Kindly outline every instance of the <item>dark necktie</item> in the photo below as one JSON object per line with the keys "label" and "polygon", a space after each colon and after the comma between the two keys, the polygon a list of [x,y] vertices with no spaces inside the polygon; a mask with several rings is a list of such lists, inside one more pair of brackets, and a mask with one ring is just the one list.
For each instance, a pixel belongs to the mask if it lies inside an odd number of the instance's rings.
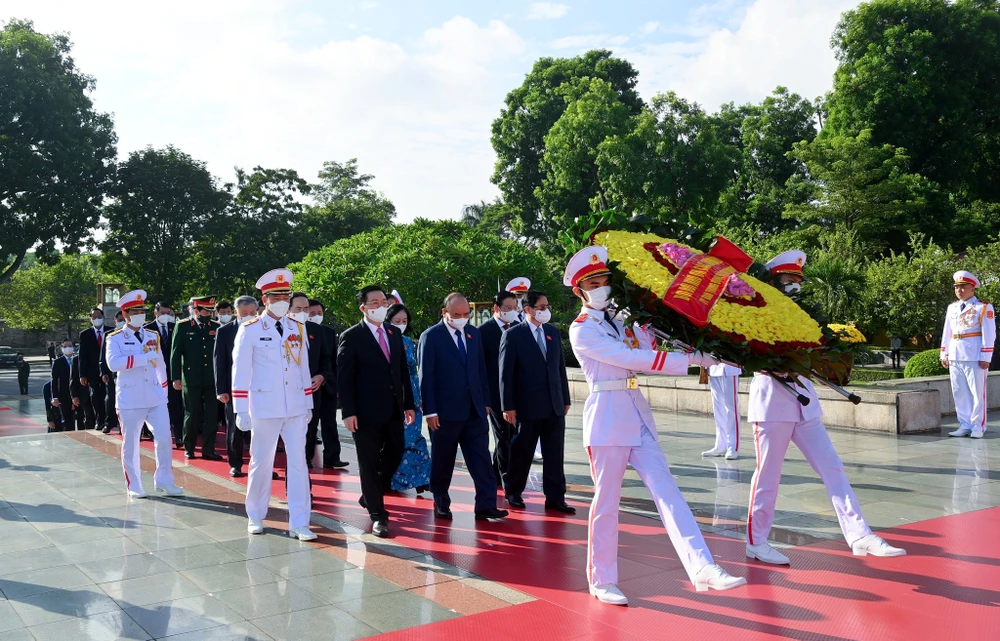
{"label": "dark necktie", "polygon": [[617,327],[612,318],[612,317],[606,309],[604,312],[604,318],[618,336],[619,333]]}
{"label": "dark necktie", "polygon": [[960,311],[964,311],[965,307],[966,307],[966,303],[964,302],[962,302],[960,306]]}
{"label": "dark necktie", "polygon": [[283,329],[280,321],[276,321],[275,326],[279,334],[279,335],[283,336]]}
{"label": "dark necktie", "polygon": [[467,352],[462,336],[462,332],[456,329],[455,332],[457,343],[458,350],[463,363],[467,362]]}
{"label": "dark necktie", "polygon": [[542,353],[544,359],[547,361],[547,350],[546,343],[544,337],[544,332],[543,327],[539,326],[536,331],[536,341]]}
{"label": "dark necktie", "polygon": [[503,328],[505,331],[510,328],[510,323],[504,323]]}

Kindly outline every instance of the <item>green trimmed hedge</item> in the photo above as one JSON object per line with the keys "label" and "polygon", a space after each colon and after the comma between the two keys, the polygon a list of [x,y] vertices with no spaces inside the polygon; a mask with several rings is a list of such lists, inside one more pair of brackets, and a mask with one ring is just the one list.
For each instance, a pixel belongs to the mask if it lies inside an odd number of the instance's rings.
{"label": "green trimmed hedge", "polygon": [[903,378],[903,372],[898,370],[853,368],[850,378],[850,383],[873,382],[897,379]]}
{"label": "green trimmed hedge", "polygon": [[904,373],[904,378],[911,378],[929,376],[938,376],[947,375],[948,371],[940,364],[940,350],[936,349],[924,351],[910,358],[905,368]]}

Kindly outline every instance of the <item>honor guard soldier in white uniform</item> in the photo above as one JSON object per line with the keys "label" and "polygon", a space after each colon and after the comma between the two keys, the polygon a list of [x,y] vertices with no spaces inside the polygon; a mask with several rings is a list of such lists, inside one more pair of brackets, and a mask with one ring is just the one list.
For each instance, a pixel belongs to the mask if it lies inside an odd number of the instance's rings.
{"label": "honor guard soldier in white uniform", "polygon": [[981,438],[986,430],[987,398],[987,374],[993,355],[996,332],[995,310],[991,304],[976,297],[975,292],[980,283],[977,277],[970,272],[962,270],[955,273],[953,277],[957,301],[949,305],[943,331],[940,356],[943,366],[949,370],[956,412],[960,424],[957,430],[950,432],[948,436]]}
{"label": "honor guard soldier in white uniform", "polygon": [[708,368],[708,372],[716,427],[716,440],[712,449],[702,453],[703,457],[723,457],[727,460],[734,460],[739,458],[740,442],[739,438],[740,420],[738,396],[739,377],[742,372],[740,368],[724,363],[718,363]]}
{"label": "honor guard soldier in white uniform", "polygon": [[523,299],[526,293],[530,290],[531,284],[531,280],[524,277],[517,277],[508,282],[505,290],[514,294],[517,300],[518,322],[524,322],[523,305]]}
{"label": "honor guard soldier in white uniform", "polygon": [[167,385],[166,356],[162,351],[158,334],[142,328],[146,317],[145,291],[135,290],[122,295],[118,303],[127,320],[125,327],[109,334],[105,341],[105,358],[108,368],[117,374],[115,393],[123,442],[121,456],[128,495],[133,498],[143,498],[147,496],[142,486],[139,447],[141,432],[145,422],[152,428],[156,461],[154,480],[154,490],[171,495],[182,495],[184,491],[175,486],[172,468],[172,444],[169,413],[167,409]]}
{"label": "honor guard soldier in white uniform", "polygon": [[[789,443],[794,442],[812,468],[820,477],[831,499],[846,541],[856,556],[902,556],[905,550],[891,546],[871,531],[864,518],[857,498],[846,476],[842,462],[831,441],[822,420],[823,412],[812,382],[800,376],[786,376],[787,383],[810,401],[804,407],[794,394],[766,372],[756,372],[751,382],[748,417],[753,426],[757,462],[751,485],[746,552],[747,557],[774,564],[789,564],[789,558],[769,545],[767,540],[773,521],[782,465]],[[772,273],[773,285],[788,295],[799,292],[804,278],[802,269],[806,261],[804,252],[792,250],[775,257],[765,265]]]}
{"label": "honor guard soldier in white uniform", "polygon": [[305,542],[318,538],[309,528],[311,503],[308,472],[305,456],[306,431],[312,408],[312,385],[309,367],[307,336],[303,324],[286,316],[289,305],[293,275],[288,269],[275,269],[262,276],[255,285],[262,293],[266,309],[262,315],[241,325],[237,331],[233,350],[232,395],[238,428],[252,431],[246,503],[249,534],[261,534],[270,501],[274,458],[279,435],[284,442],[287,465],[286,479],[289,517],[289,535]]}
{"label": "honor guard soldier in white uniform", "polygon": [[583,443],[588,452],[594,484],[594,495],[589,518],[587,576],[591,594],[604,603],[627,606],[627,599],[618,588],[618,518],[622,483],[627,465],[631,464],[648,488],[680,560],[697,591],[712,589],[723,590],[745,584],[745,578],[732,576],[715,563],[692,513],[676,484],[657,441],[655,424],[649,405],[637,385],[636,374],[686,375],[689,363],[707,366],[717,361],[696,352],[689,355],[654,350],[654,337],[644,330],[626,327],[605,312],[611,291],[606,247],[594,246],[580,251],[569,262],[563,280],[583,302],[584,308],[569,330],[572,348],[585,374],[591,392],[585,404],[583,419]]}

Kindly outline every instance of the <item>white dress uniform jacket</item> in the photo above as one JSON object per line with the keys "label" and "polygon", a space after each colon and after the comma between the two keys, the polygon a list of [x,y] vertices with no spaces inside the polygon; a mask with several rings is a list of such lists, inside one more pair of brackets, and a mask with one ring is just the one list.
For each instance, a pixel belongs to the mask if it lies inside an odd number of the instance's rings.
{"label": "white dress uniform jacket", "polygon": [[106,336],[106,357],[108,368],[117,373],[116,394],[116,405],[119,410],[150,408],[167,403],[167,379],[165,359],[161,349],[158,334],[141,328],[134,331],[127,326]]}
{"label": "white dress uniform jacket", "polygon": [[[613,319],[614,327],[604,318],[602,311],[585,308],[569,329],[571,345],[592,390],[595,382],[626,380],[640,373],[674,375],[686,375],[689,361],[687,354],[657,351],[653,349],[654,337],[636,326],[626,330],[620,320]],[[641,429],[643,425],[653,427],[655,423],[647,400],[639,389],[593,392],[588,396],[583,413],[583,446],[624,446],[637,447],[641,445]],[[606,340],[610,336],[616,340]]]}
{"label": "white dress uniform jacket", "polygon": [[795,396],[777,382],[768,374],[757,372],[751,380],[747,420],[751,423],[771,421],[798,422],[822,418],[823,411],[812,382],[804,377],[789,377],[788,381],[798,392],[809,398],[809,404],[805,406],[801,405]]}
{"label": "white dress uniform jacket", "polygon": [[991,361],[996,337],[996,324],[994,307],[989,303],[979,300],[974,296],[964,303],[957,301],[949,305],[945,321],[941,343],[941,359],[958,362]]}
{"label": "white dress uniform jacket", "polygon": [[709,376],[716,377],[724,376],[728,377],[735,376],[739,376],[743,373],[741,368],[723,363],[719,363],[709,367],[708,370]]}
{"label": "white dress uniform jacket", "polygon": [[308,338],[303,325],[290,318],[281,318],[283,334],[279,334],[273,318],[266,314],[239,326],[235,340],[233,354],[232,379],[234,410],[237,414],[249,413],[252,420],[265,419],[283,419],[289,417],[306,415],[312,408],[312,389],[308,355]]}

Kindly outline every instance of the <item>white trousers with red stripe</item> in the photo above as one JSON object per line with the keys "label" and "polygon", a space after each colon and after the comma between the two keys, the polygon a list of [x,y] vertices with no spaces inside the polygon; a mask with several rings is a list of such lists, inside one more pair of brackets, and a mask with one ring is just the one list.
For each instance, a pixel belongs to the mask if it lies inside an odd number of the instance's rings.
{"label": "white trousers with red stripe", "polygon": [[250,448],[251,459],[249,464],[247,494],[245,502],[248,518],[262,522],[266,517],[271,496],[274,459],[279,435],[284,443],[286,460],[287,496],[290,529],[308,526],[310,522],[311,502],[308,471],[305,455],[307,415],[300,415],[286,418],[270,419],[252,418],[252,438]]}
{"label": "white trousers with red stripe", "polygon": [[949,370],[957,417],[960,424],[960,428],[972,431],[986,431],[987,397],[987,377],[988,371],[982,368],[977,361],[952,361]]}
{"label": "white trousers with red stripe", "polygon": [[749,518],[747,529],[749,544],[761,544],[766,542],[773,523],[782,465],[790,442],[794,442],[812,468],[821,478],[831,499],[843,533],[848,545],[872,533],[864,518],[857,498],[846,476],[842,463],[820,418],[796,422],[765,421],[753,424],[757,464],[751,483]]}
{"label": "white trousers with red stripe", "polygon": [[117,409],[122,437],[122,461],[127,490],[139,492],[143,492],[140,462],[140,438],[143,424],[148,423],[153,434],[156,460],[156,468],[154,474],[154,484],[161,486],[174,484],[174,476],[172,468],[172,451],[173,447],[167,405],[163,404],[152,408],[128,409]]}
{"label": "white trousers with red stripe", "polygon": [[720,450],[732,449],[738,453],[740,444],[739,439],[740,417],[738,399],[738,376],[710,376],[709,381],[711,390],[716,429],[716,437],[715,444],[713,449]]}
{"label": "white trousers with red stripe", "polygon": [[678,488],[654,434],[644,425],[641,432],[641,445],[637,447],[617,446],[588,446],[594,485],[594,495],[589,516],[587,574],[590,585],[618,584],[618,546],[620,501],[622,485],[627,465],[631,464],[649,490],[676,552],[690,579],[704,566],[715,563],[697,523],[685,499]]}

